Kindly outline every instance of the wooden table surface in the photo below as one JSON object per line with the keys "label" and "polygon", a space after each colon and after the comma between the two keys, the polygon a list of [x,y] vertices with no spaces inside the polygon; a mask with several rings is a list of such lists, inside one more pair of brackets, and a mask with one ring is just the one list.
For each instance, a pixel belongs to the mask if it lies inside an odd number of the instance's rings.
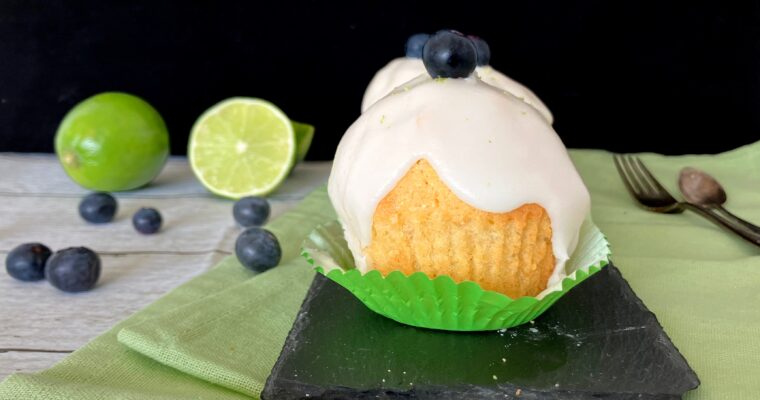
{"label": "wooden table surface", "polygon": [[[117,194],[119,206],[115,222],[102,225],[89,225],[79,217],[77,207],[82,196],[88,192],[69,180],[53,155],[0,153],[0,258],[3,262],[0,272],[0,380],[15,372],[35,372],[49,367],[120,321],[189,279],[204,272],[232,253],[235,239],[241,230],[232,219],[232,201],[210,195],[197,181],[184,158],[171,158],[160,176],[148,188]],[[17,281],[8,276],[4,264],[5,255],[17,245],[32,241],[44,243],[53,250],[74,246],[86,246],[100,253],[103,269],[98,286],[90,292],[74,294],[60,292],[44,281],[30,283]],[[300,164],[286,182],[270,199],[273,218],[295,204],[314,188],[325,182],[329,172],[330,162]],[[156,207],[163,214],[164,226],[157,235],[139,235],[131,225],[131,215],[142,206]]]}

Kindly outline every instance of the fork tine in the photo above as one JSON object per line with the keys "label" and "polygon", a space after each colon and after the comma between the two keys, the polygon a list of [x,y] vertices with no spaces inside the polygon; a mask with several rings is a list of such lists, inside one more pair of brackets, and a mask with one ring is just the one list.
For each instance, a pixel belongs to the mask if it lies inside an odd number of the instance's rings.
{"label": "fork tine", "polygon": [[636,169],[631,162],[629,155],[623,155],[621,158],[622,163],[625,168],[634,187],[637,188],[637,192],[640,197],[647,195],[649,188],[644,181]]}
{"label": "fork tine", "polygon": [[643,194],[657,194],[655,187],[650,184],[649,180],[644,172],[639,169],[635,161],[636,157],[630,155],[626,155],[622,158],[627,165],[630,172],[634,179],[638,182]]}
{"label": "fork tine", "polygon": [[613,157],[615,165],[621,177],[625,187],[634,198],[638,198],[639,194],[638,188],[634,188],[634,183],[629,176],[629,173],[624,165],[622,161],[623,156],[616,154]]}
{"label": "fork tine", "polygon": [[662,196],[668,195],[666,196],[672,197],[669,192],[665,189],[653,175],[647,167],[642,162],[639,157],[632,157],[638,167],[648,179],[648,181],[656,193]]}

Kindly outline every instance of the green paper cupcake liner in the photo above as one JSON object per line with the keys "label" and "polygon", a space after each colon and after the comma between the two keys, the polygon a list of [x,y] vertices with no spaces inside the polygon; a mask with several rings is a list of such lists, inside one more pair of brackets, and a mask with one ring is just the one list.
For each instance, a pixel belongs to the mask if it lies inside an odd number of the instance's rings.
{"label": "green paper cupcake liner", "polygon": [[610,252],[608,241],[588,217],[581,227],[578,246],[565,265],[566,277],[534,297],[524,297],[513,299],[501,293],[482,289],[476,282],[466,281],[457,283],[448,276],[440,276],[432,279],[420,271],[409,275],[396,271],[384,276],[376,269],[363,274],[355,268],[354,261],[343,235],[343,230],[338,220],[317,227],[304,241],[302,255],[321,273],[350,291],[371,310],[401,323],[424,328],[455,331],[480,331],[504,329],[524,324],[538,317],[560,298],[574,287],[608,264]]}

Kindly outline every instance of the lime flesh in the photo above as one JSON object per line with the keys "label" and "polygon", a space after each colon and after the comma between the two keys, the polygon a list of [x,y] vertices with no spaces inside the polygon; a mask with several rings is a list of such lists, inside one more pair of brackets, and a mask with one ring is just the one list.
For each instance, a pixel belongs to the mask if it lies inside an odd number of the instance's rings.
{"label": "lime flesh", "polygon": [[275,190],[285,179],[295,163],[297,155],[297,144],[293,124],[279,108],[268,102],[260,99],[239,97],[225,100],[206,111],[196,122],[191,131],[188,153],[190,164],[195,174],[207,189],[218,195],[235,199],[247,196],[268,194]]}

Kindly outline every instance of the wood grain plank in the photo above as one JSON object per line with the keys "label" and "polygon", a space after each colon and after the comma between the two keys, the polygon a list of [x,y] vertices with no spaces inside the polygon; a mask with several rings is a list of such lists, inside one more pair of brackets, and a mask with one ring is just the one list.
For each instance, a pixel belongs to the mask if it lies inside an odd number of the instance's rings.
{"label": "wood grain plank", "polygon": [[70,353],[66,352],[45,352],[23,351],[0,351],[0,381],[7,375],[19,372],[34,372],[48,368],[64,358]]}
{"label": "wood grain plank", "polygon": [[[78,213],[79,198],[11,198],[0,202],[0,251],[8,251],[21,243],[30,242],[42,242],[54,250],[74,246],[86,246],[98,252],[115,253],[170,251],[186,252],[233,251],[235,237],[241,232],[232,215],[232,201],[218,198],[160,199],[119,199],[119,208],[115,221],[108,224],[89,224],[82,220]],[[164,222],[158,235],[141,235],[132,227],[131,216],[141,207],[152,207],[160,210]],[[273,219],[298,201],[272,201],[272,215]]]}
{"label": "wood grain plank", "polygon": [[195,276],[204,272],[226,256],[221,253],[211,253],[202,255],[148,254],[121,256],[102,256],[103,270],[97,288],[85,293],[70,294],[58,291],[45,281],[30,283],[16,281],[7,276],[4,270],[0,274],[0,324],[3,333],[0,337],[0,349],[34,349],[50,351],[70,351],[78,348],[116,323],[149,304],[168,291]]}
{"label": "wood grain plank", "polygon": [[[0,182],[0,198],[22,195],[33,195],[43,197],[79,197],[89,191],[80,187],[68,178],[53,154],[30,154],[0,153],[0,169],[4,175]],[[154,198],[159,197],[182,198],[196,197],[212,199],[217,197],[208,192],[197,180],[184,157],[171,157],[160,174],[149,186],[133,191],[118,193],[118,197],[131,198]],[[324,183],[330,170],[331,162],[310,162],[299,164],[280,188],[269,197],[278,200],[296,199],[301,198],[317,186]]]}

